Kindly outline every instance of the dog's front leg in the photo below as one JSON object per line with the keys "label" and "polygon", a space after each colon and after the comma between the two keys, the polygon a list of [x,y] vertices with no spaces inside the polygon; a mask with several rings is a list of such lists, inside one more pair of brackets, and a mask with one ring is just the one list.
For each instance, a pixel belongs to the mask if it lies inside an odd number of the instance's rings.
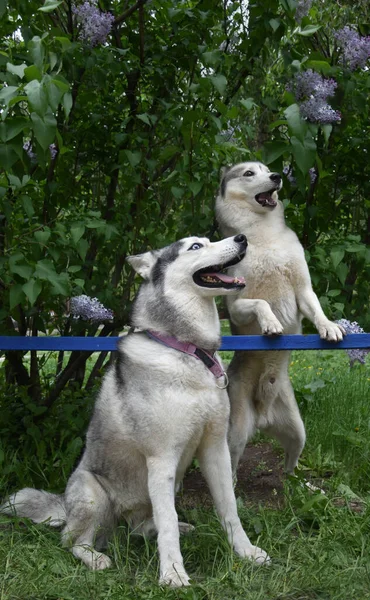
{"label": "dog's front leg", "polygon": [[178,517],[175,508],[175,487],[176,465],[173,457],[151,457],[147,459],[149,493],[153,509],[153,516],[155,525],[158,532],[158,547],[160,562],[160,584],[167,584],[174,587],[189,586],[189,578],[183,566],[183,560],[180,549]]}
{"label": "dog's front leg", "polygon": [[231,322],[238,326],[246,325],[255,319],[257,320],[263,334],[268,335],[275,335],[283,333],[283,327],[272,311],[270,305],[265,300],[259,299],[238,299],[232,301],[231,305],[228,306]]}
{"label": "dog's front leg", "polygon": [[238,555],[255,561],[260,564],[270,562],[270,558],[265,551],[251,543],[243,528],[238,515],[235,496],[233,488],[230,456],[227,444],[226,439],[215,438],[211,433],[202,443],[198,450],[197,456],[199,461],[200,467],[208,483],[221,523],[227,534],[228,538],[230,544]]}
{"label": "dog's front leg", "polygon": [[345,334],[345,330],[339,325],[329,320],[324,313],[317,297],[310,285],[307,285],[296,292],[298,306],[302,314],[307,318],[316,326],[321,338],[330,341],[337,342],[342,340]]}

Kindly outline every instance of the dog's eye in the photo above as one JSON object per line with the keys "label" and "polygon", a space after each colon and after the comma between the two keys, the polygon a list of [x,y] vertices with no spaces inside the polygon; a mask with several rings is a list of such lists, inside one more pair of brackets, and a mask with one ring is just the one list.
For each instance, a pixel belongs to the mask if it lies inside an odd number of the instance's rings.
{"label": "dog's eye", "polygon": [[251,171],[247,171],[242,175],[245,177],[249,177],[254,175],[255,174]]}
{"label": "dog's eye", "polygon": [[189,246],[188,250],[198,250],[203,247],[203,245],[199,243],[195,243],[190,247]]}

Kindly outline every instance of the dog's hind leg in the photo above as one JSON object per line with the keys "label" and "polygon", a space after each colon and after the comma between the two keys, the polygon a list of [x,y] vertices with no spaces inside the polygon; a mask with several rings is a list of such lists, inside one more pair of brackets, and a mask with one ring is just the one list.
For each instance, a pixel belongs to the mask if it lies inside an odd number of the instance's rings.
{"label": "dog's hind leg", "polygon": [[222,525],[227,534],[229,542],[239,556],[252,560],[260,564],[265,563],[269,563],[270,559],[265,551],[251,543],[243,528],[238,515],[236,501],[232,483],[232,476],[229,449],[228,451],[226,439],[221,439],[212,432],[202,442],[198,450],[197,455],[201,469],[207,481]]}
{"label": "dog's hind leg", "polygon": [[256,429],[256,422],[255,415],[250,398],[252,395],[252,389],[243,380],[239,379],[239,375],[236,373],[229,375],[230,382],[228,391],[230,403],[230,418],[228,434],[228,443],[230,452],[233,476],[236,477],[237,466],[242,455],[247,441],[253,437]]}
{"label": "dog's hind leg", "polygon": [[306,437],[304,425],[301,417],[299,411],[290,382],[280,384],[279,394],[271,411],[272,417],[268,426],[262,429],[277,439],[282,444],[285,454],[285,471],[289,474],[293,474],[304,446]]}
{"label": "dog's hind leg", "polygon": [[109,557],[102,553],[98,552],[94,546],[101,547],[106,540],[107,530],[112,528],[114,517],[114,508],[103,486],[94,474],[86,470],[78,469],[71,478],[66,491],[66,497],[67,522],[62,534],[63,544],[68,547],[74,556],[78,558],[93,570],[100,570],[110,567],[111,561]]}
{"label": "dog's hind leg", "polygon": [[158,532],[158,546],[160,561],[160,584],[168,584],[174,587],[186,586],[189,585],[189,578],[183,566],[183,559],[180,551],[178,518],[175,508],[175,494],[176,462],[173,455],[168,457],[161,456],[157,457],[149,457],[147,460],[149,493],[153,509],[153,514],[155,526]]}

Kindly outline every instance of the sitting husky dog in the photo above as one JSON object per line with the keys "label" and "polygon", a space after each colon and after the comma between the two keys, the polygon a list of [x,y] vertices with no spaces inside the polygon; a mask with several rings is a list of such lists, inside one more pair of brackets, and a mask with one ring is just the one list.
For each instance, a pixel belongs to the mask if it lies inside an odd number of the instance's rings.
{"label": "sitting husky dog", "polygon": [[226,389],[226,376],[215,353],[220,344],[220,326],[214,297],[218,295],[232,295],[244,288],[244,280],[224,274],[223,270],[239,262],[246,254],[247,241],[244,235],[237,235],[216,243],[210,243],[209,239],[193,237],[183,239],[163,249],[129,257],[128,261],[144,280],[134,302],[132,318],[133,331],[119,340],[117,363],[105,375],[87,434],[86,447],[80,463],[69,479],[64,496],[26,488],[13,495],[1,508],[2,512],[30,518],[37,523],[50,519],[50,525],[65,525],[62,534],[64,544],[69,546],[73,554],[93,570],[110,567],[111,559],[97,550],[105,545],[107,534],[122,515],[134,530],[144,534],[157,533],[160,562],[160,582],[176,586],[189,585],[189,578],[184,568],[179,542],[179,531],[191,530],[191,526],[179,523],[174,503],[176,486],[182,480],[185,470],[195,454],[210,488],[221,522],[236,553],[261,563],[269,561],[267,553],[251,544],[239,520],[233,488],[230,456],[227,443],[229,404]]}
{"label": "sitting husky dog", "polygon": [[[216,203],[216,217],[223,235],[234,235],[241,230],[247,237],[249,245],[246,258],[240,266],[240,270],[246,279],[246,286],[241,296],[227,299],[232,332],[236,334],[252,335],[297,334],[301,333],[301,319],[306,316],[316,327],[322,339],[339,342],[345,332],[341,327],[327,319],[312,288],[310,276],[303,249],[295,233],[285,225],[283,207],[276,194],[282,188],[282,179],[279,174],[270,172],[267,166],[257,162],[245,162],[224,170]],[[285,453],[285,469],[289,474],[294,471],[305,442],[305,432],[288,373],[290,351],[248,352],[236,352],[228,370],[231,410],[229,434],[229,445],[234,476],[246,443],[259,428],[274,436],[283,446]]]}

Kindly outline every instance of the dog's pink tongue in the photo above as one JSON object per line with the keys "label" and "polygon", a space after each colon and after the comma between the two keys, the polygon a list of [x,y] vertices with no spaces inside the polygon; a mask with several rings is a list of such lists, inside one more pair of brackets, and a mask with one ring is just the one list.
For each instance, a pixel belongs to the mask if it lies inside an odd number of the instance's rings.
{"label": "dog's pink tongue", "polygon": [[212,277],[217,278],[223,282],[228,284],[235,283],[245,283],[245,281],[244,277],[232,277],[227,275],[223,273],[208,273],[206,274]]}

